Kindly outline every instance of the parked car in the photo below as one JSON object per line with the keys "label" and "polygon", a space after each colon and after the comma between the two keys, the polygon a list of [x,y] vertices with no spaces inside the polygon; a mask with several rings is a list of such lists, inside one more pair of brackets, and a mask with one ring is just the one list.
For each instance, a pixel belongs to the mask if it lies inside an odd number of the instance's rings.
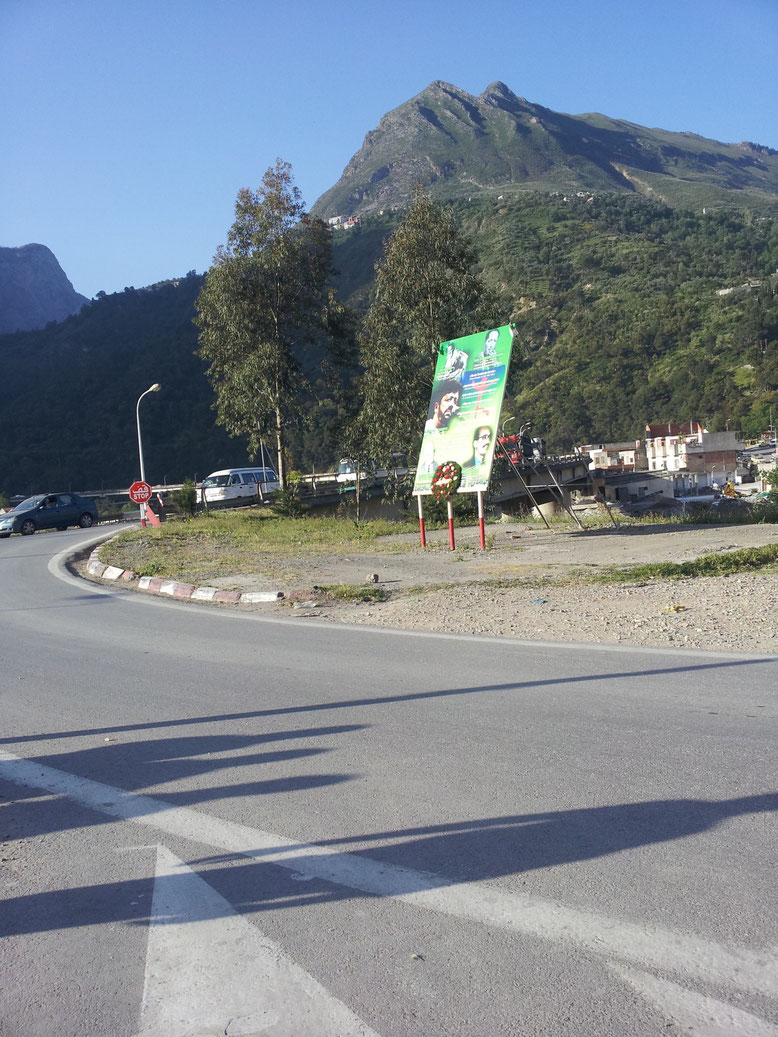
{"label": "parked car", "polygon": [[208,503],[223,503],[247,498],[255,500],[259,497],[261,499],[281,487],[276,472],[269,467],[243,468],[221,470],[210,474],[201,484],[201,499]]}
{"label": "parked car", "polygon": [[40,529],[55,528],[63,531],[69,526],[91,527],[98,519],[97,507],[94,501],[73,493],[38,494],[23,500],[10,512],[0,517],[0,538],[8,538],[13,532],[28,536]]}

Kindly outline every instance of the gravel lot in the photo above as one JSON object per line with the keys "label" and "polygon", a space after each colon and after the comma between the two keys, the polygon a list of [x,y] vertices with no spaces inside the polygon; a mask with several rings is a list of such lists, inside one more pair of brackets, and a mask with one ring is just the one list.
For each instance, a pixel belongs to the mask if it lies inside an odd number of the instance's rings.
{"label": "gravel lot", "polygon": [[[256,611],[304,618],[314,616],[332,621],[419,630],[514,637],[523,639],[606,643],[778,654],[778,571],[719,577],[608,585],[583,583],[577,573],[607,566],[663,561],[683,562],[707,554],[778,542],[778,525],[701,527],[653,526],[584,532],[550,531],[513,522],[487,526],[488,551],[479,551],[477,529],[456,530],[456,550],[449,549],[447,530],[437,530],[428,537],[429,548],[423,551],[413,533],[387,539],[386,550],[359,553],[343,559],[329,556],[285,560],[282,574],[238,573],[222,580],[219,585],[242,590],[282,589],[288,597],[278,605],[255,605]],[[321,585],[368,583],[375,574],[390,600],[352,604],[327,601],[313,589]],[[304,602],[319,599],[315,607]]]}

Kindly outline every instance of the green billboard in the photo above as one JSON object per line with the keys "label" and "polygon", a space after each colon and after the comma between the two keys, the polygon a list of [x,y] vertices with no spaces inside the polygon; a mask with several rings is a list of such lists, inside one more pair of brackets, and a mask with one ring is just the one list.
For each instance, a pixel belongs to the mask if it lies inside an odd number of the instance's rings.
{"label": "green billboard", "polygon": [[413,494],[430,494],[433,477],[438,466],[446,461],[456,461],[461,467],[463,473],[458,492],[474,492],[487,489],[489,480],[513,339],[513,326],[505,326],[445,342],[440,345],[429,406],[413,489]]}

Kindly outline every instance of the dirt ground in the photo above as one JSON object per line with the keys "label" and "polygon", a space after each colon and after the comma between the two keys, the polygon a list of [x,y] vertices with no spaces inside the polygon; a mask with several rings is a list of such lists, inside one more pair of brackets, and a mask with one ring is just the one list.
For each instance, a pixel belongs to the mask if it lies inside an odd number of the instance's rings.
{"label": "dirt ground", "polygon": [[[427,550],[418,547],[418,535],[404,534],[387,538],[383,550],[354,553],[346,557],[327,555],[286,560],[271,572],[236,573],[217,582],[222,587],[238,590],[282,590],[286,597],[277,604],[248,606],[262,613],[369,625],[542,640],[608,643],[778,654],[778,571],[724,577],[660,580],[607,585],[586,583],[574,575],[582,569],[595,571],[603,567],[662,561],[684,562],[702,555],[778,543],[778,525],[700,527],[652,526],[583,531],[551,531],[513,521],[487,526],[487,551],[480,551],[477,528],[457,529],[455,550],[450,550],[447,529],[429,533]],[[333,584],[377,585],[387,591],[387,602],[340,603],[331,601],[317,589]]]}

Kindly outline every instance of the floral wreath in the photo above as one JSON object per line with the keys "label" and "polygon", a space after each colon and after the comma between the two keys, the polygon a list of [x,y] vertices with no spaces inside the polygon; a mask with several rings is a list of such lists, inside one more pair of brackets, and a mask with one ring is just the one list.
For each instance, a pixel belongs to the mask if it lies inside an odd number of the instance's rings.
{"label": "floral wreath", "polygon": [[431,485],[431,492],[438,501],[447,500],[456,492],[461,482],[462,472],[461,466],[456,461],[447,461],[438,466],[432,478]]}

